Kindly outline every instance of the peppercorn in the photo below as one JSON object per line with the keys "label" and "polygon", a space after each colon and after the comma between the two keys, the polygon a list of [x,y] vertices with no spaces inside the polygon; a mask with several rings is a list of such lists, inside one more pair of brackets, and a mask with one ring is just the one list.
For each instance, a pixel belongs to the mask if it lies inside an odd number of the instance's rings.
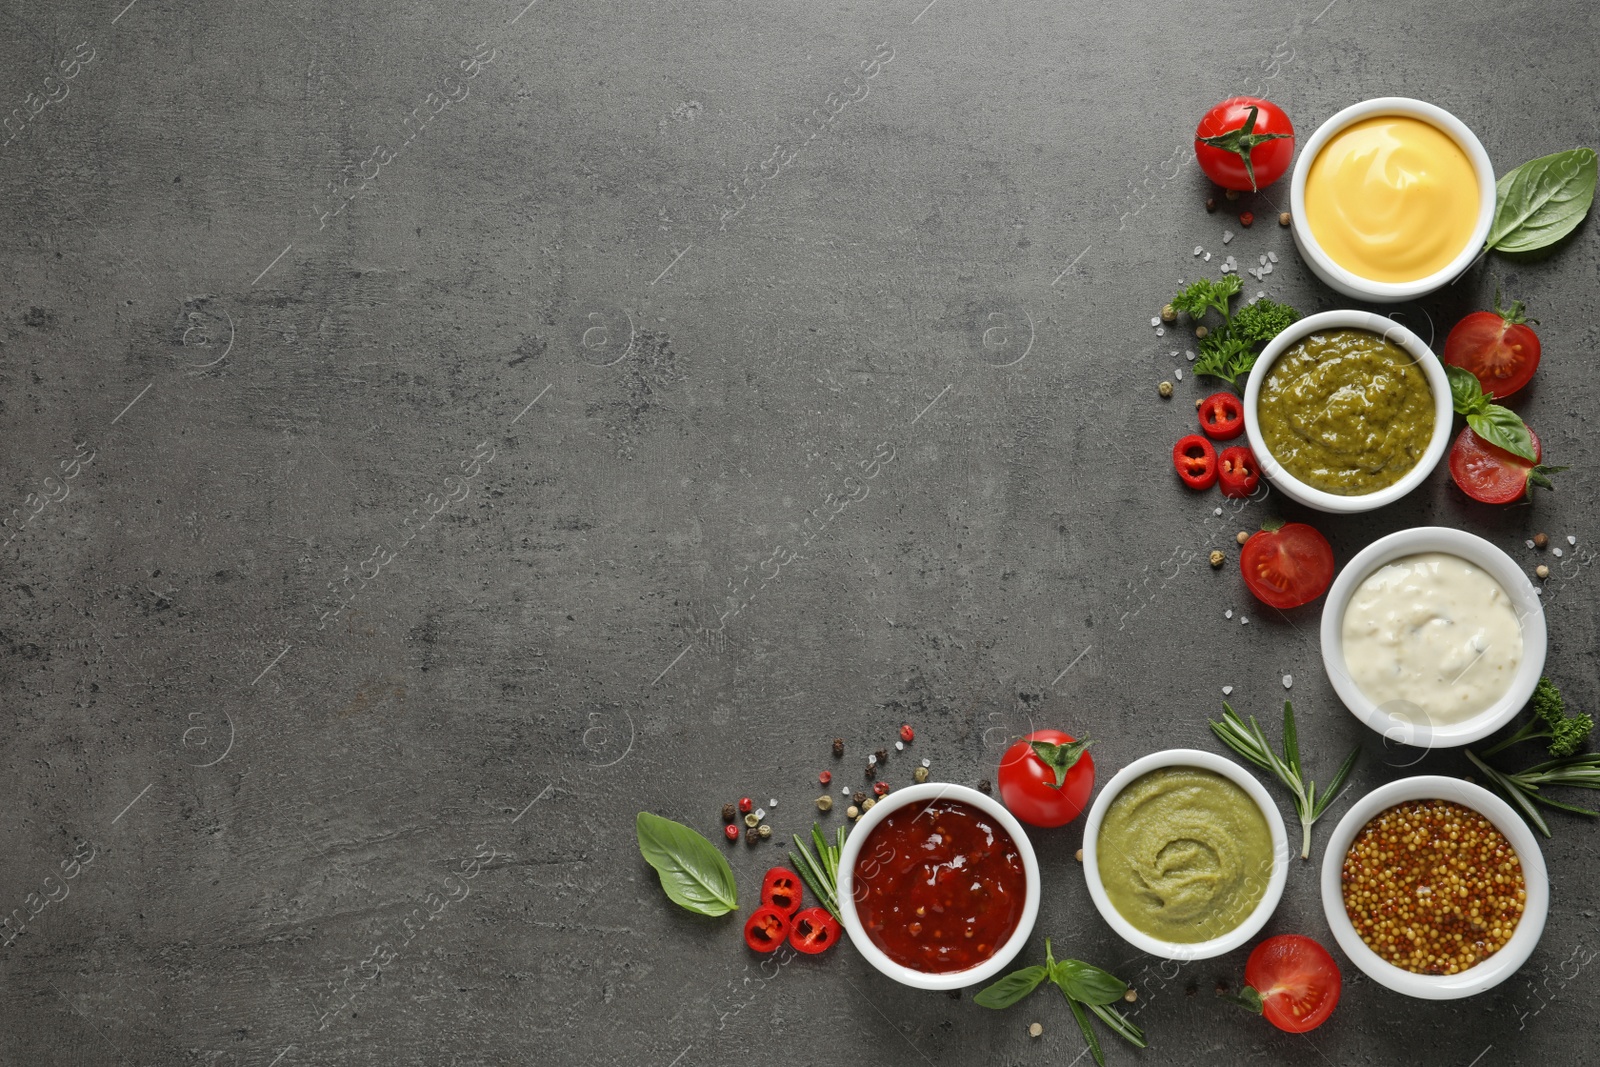
{"label": "peppercorn", "polygon": [[1195,335],[1197,339],[1203,339],[1208,336],[1209,332],[1208,328],[1203,325],[1195,327]]}
{"label": "peppercorn", "polygon": [[1240,194],[1239,190],[1230,188],[1225,190],[1224,193],[1225,198],[1229,201],[1238,201]]}
{"label": "peppercorn", "polygon": [[1028,1028],[1028,1033],[1031,1038],[1039,1038],[1043,1032],[1042,1024],[1038,1022],[1032,1022]]}
{"label": "peppercorn", "polygon": [[1285,211],[1281,212],[1278,219],[1280,226],[1287,227],[1290,225],[1291,219],[1290,212]]}
{"label": "peppercorn", "polygon": [[725,835],[730,842],[737,842],[740,833],[739,828],[736,824],[730,823],[724,827]]}
{"label": "peppercorn", "polygon": [[1547,535],[1543,532],[1539,532],[1534,535],[1533,540],[1535,547],[1539,549],[1543,549],[1547,546],[1549,539]]}
{"label": "peppercorn", "polygon": [[860,810],[857,805],[851,804],[846,810],[846,814],[849,819],[854,820],[858,818],[860,814]]}
{"label": "peppercorn", "polygon": [[771,837],[773,832],[771,826],[767,824],[761,824],[757,830],[758,836],[762,839],[767,839]]}
{"label": "peppercorn", "polygon": [[833,755],[837,758],[843,756],[845,747],[843,739],[837,737],[832,741]]}
{"label": "peppercorn", "polygon": [[826,785],[831,784],[832,776],[830,771],[824,770],[819,773],[818,778],[820,784]]}
{"label": "peppercorn", "polygon": [[987,795],[992,793],[992,783],[987,779],[980,781],[977,788],[981,792]]}
{"label": "peppercorn", "polygon": [[1248,541],[1250,537],[1249,532],[1241,531],[1237,534],[1235,539],[1238,544],[1243,545]]}
{"label": "peppercorn", "polygon": [[1165,398],[1169,398],[1173,395],[1174,389],[1173,383],[1169,381],[1163,380],[1158,385],[1158,392],[1161,397]]}
{"label": "peppercorn", "polygon": [[1253,225],[1254,219],[1253,213],[1249,211],[1245,211],[1240,213],[1239,220],[1241,226],[1248,228]]}
{"label": "peppercorn", "polygon": [[880,780],[874,783],[873,788],[875,796],[881,797],[890,793],[890,786],[885,782]]}
{"label": "peppercorn", "polygon": [[919,766],[915,768],[913,775],[914,781],[919,784],[927,782],[930,776],[928,768]]}
{"label": "peppercorn", "polygon": [[1224,979],[1217,979],[1215,985],[1215,993],[1220,996],[1228,994],[1230,986]]}
{"label": "peppercorn", "polygon": [[825,794],[818,797],[816,801],[816,805],[819,810],[823,812],[829,812],[833,805],[833,796]]}
{"label": "peppercorn", "polygon": [[1536,567],[1535,572],[1540,579],[1547,579],[1550,573],[1548,565],[1541,564]]}
{"label": "peppercorn", "polygon": [[862,791],[857,790],[853,793],[851,798],[853,802],[858,805],[865,801],[867,795]]}
{"label": "peppercorn", "polygon": [[886,748],[879,748],[874,754],[877,763],[882,764],[886,763],[888,758],[888,752]]}
{"label": "peppercorn", "polygon": [[864,769],[864,777],[869,780],[874,778],[877,771],[876,759],[866,765]]}
{"label": "peppercorn", "polygon": [[744,822],[747,827],[754,828],[759,825],[760,819],[752,812],[745,815]]}
{"label": "peppercorn", "polygon": [[1169,323],[1174,322],[1177,316],[1175,307],[1170,303],[1163,306],[1160,312],[1160,316],[1163,321]]}
{"label": "peppercorn", "polygon": [[1208,213],[1214,213],[1217,208],[1217,204],[1215,198],[1208,198],[1205,202],[1205,208]]}
{"label": "peppercorn", "polygon": [[750,813],[753,809],[753,805],[752,800],[748,797],[743,797],[738,802],[738,810],[742,813]]}
{"label": "peppercorn", "polygon": [[901,741],[905,743],[910,743],[914,740],[915,734],[913,729],[909,723],[903,723],[899,729],[899,736]]}
{"label": "peppercorn", "polygon": [[752,827],[745,830],[745,839],[747,844],[753,846],[760,840],[757,828]]}
{"label": "peppercorn", "polygon": [[1084,858],[1084,850],[1080,848],[1075,851],[1075,860],[1080,863],[1082,863]]}
{"label": "peppercorn", "polygon": [[722,818],[725,823],[733,823],[736,818],[736,812],[735,805],[731,803],[723,804],[721,812]]}
{"label": "peppercorn", "polygon": [[1137,1001],[1138,997],[1136,990],[1130,987],[1125,992],[1123,996],[1123,1000],[1128,1003],[1133,1003]]}
{"label": "peppercorn", "polygon": [[1215,549],[1211,551],[1209,558],[1210,565],[1214,568],[1220,568],[1225,560],[1225,554],[1219,549]]}
{"label": "peppercorn", "polygon": [[868,811],[874,806],[876,802],[874,798],[868,797],[862,803],[860,807],[863,812]]}

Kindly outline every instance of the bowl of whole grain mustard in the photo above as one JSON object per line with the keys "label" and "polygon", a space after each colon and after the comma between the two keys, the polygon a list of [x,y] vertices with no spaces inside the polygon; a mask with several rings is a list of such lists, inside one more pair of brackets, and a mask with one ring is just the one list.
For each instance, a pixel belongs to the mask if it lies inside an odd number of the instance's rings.
{"label": "bowl of whole grain mustard", "polygon": [[1547,872],[1534,833],[1508,803],[1478,785],[1446,776],[1415,776],[1380,786],[1353,804],[1330,835],[1320,872],[1324,914],[1342,951],[1359,969],[1384,987],[1409,996],[1433,1000],[1455,999],[1480,993],[1506,980],[1527,961],[1542,935],[1550,902]]}
{"label": "bowl of whole grain mustard", "polygon": [[1387,318],[1365,311],[1341,310],[1312,315],[1295,323],[1268,343],[1249,374],[1243,400],[1246,435],[1262,470],[1276,488],[1299,503],[1325,512],[1354,513],[1380,508],[1406,495],[1431,473],[1449,446],[1453,410],[1448,380],[1439,359],[1412,331]]}

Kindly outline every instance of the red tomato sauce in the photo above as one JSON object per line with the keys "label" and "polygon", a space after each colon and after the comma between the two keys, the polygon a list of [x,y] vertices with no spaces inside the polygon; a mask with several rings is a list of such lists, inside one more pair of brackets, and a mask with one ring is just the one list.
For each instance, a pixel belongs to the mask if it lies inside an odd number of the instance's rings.
{"label": "red tomato sauce", "polygon": [[1012,837],[995,819],[977,808],[959,801],[936,800],[926,805],[909,805],[892,813],[872,830],[857,859],[854,872],[856,911],[871,941],[896,963],[924,973],[947,973],[975,967],[992,956],[1016,929],[1025,906],[1026,878],[1022,858]]}

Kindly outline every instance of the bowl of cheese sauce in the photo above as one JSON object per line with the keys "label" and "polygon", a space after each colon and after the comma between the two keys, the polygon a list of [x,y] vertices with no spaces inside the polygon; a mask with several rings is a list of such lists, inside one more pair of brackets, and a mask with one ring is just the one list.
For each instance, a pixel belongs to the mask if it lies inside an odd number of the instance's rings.
{"label": "bowl of cheese sauce", "polygon": [[1495,208],[1495,179],[1489,157],[1472,131],[1447,111],[1417,99],[1390,97],[1365,101],[1338,112],[1317,129],[1298,158],[1291,180],[1292,233],[1303,256],[1321,280],[1345,295],[1376,302],[1397,302],[1421,296],[1450,282],[1474,260],[1486,240]]}
{"label": "bowl of cheese sauce", "polygon": [[1401,531],[1378,540],[1350,561],[1332,584],[1321,620],[1323,664],[1339,697],[1356,716],[1391,742],[1427,748],[1459,746],[1484,738],[1509,722],[1527,704],[1543,668],[1547,640],[1542,605],[1528,578],[1503,551],[1480,537],[1452,528],[1424,527]]}

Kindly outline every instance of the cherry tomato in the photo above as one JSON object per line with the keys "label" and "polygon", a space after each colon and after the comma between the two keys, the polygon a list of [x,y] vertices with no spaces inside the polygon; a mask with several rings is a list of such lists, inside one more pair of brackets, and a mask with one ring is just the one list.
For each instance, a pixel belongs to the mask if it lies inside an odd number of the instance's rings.
{"label": "cherry tomato", "polygon": [[1196,130],[1195,149],[1200,167],[1212,181],[1226,189],[1255,190],[1273,183],[1288,170],[1294,152],[1294,131],[1289,119],[1281,108],[1262,98],[1239,96],[1219,102],[1202,118]]}
{"label": "cherry tomato", "polygon": [[794,872],[782,867],[774,867],[767,872],[763,880],[760,895],[761,903],[792,916],[800,907],[804,895],[799,878]]}
{"label": "cherry tomato", "polygon": [[1215,448],[1208,439],[1197,434],[1190,434],[1180,439],[1173,447],[1172,457],[1174,466],[1182,482],[1191,489],[1202,490],[1210,488],[1217,480],[1217,460]]}
{"label": "cherry tomato", "polygon": [[1218,473],[1220,488],[1224,496],[1239,498],[1248,497],[1259,486],[1260,470],[1252,451],[1246,446],[1235,446],[1223,450],[1219,456]]}
{"label": "cherry tomato", "polygon": [[1090,741],[1076,742],[1072,736],[1058,730],[1046,729],[1035,731],[1009,748],[1001,759],[998,775],[1001,800],[1018,819],[1035,826],[1056,827],[1070,822],[1082,811],[1093,789],[1095,763],[1086,749]]}
{"label": "cherry tomato", "polygon": [[1262,1014],[1278,1029],[1292,1033],[1303,1033],[1316,1028],[1328,1019],[1339,1001],[1343,978],[1333,957],[1316,941],[1300,935],[1279,935],[1262,942],[1252,952],[1245,967],[1245,982],[1260,997]]}
{"label": "cherry tomato", "polygon": [[1201,427],[1206,436],[1215,440],[1227,440],[1237,437],[1244,429],[1242,404],[1238,397],[1231,392],[1222,391],[1206,398],[1197,411]]}
{"label": "cherry tomato", "polygon": [[[1453,480],[1471,499],[1490,504],[1505,504],[1530,498],[1534,487],[1553,489],[1549,475],[1568,468],[1532,463],[1481,438],[1470,427],[1465,427],[1452,446],[1449,456],[1449,466]],[[1535,456],[1542,461],[1542,445],[1530,426],[1529,431]]]}
{"label": "cherry tomato", "polygon": [[825,908],[813,906],[802,910],[794,916],[789,937],[789,944],[798,951],[808,954],[818,954],[829,948],[840,938],[841,928],[836,919]]}
{"label": "cherry tomato", "polygon": [[1464,317],[1451,331],[1446,340],[1443,355],[1444,362],[1464,368],[1474,374],[1484,391],[1500,398],[1513,394],[1527,384],[1537,369],[1541,353],[1540,339],[1528,324],[1522,301],[1514,301],[1509,308],[1500,308],[1497,294],[1495,310],[1474,312]]}
{"label": "cherry tomato", "polygon": [[787,913],[767,905],[762,905],[751,914],[744,927],[744,936],[747,946],[756,952],[771,953],[781,946],[788,937],[791,929],[791,920]]}
{"label": "cherry tomato", "polygon": [[1312,526],[1300,523],[1290,523],[1273,528],[1264,528],[1249,538],[1241,551],[1241,570],[1250,592],[1260,601],[1275,608],[1286,609],[1303,605],[1322,595],[1331,583],[1334,571],[1334,555],[1328,540]]}

